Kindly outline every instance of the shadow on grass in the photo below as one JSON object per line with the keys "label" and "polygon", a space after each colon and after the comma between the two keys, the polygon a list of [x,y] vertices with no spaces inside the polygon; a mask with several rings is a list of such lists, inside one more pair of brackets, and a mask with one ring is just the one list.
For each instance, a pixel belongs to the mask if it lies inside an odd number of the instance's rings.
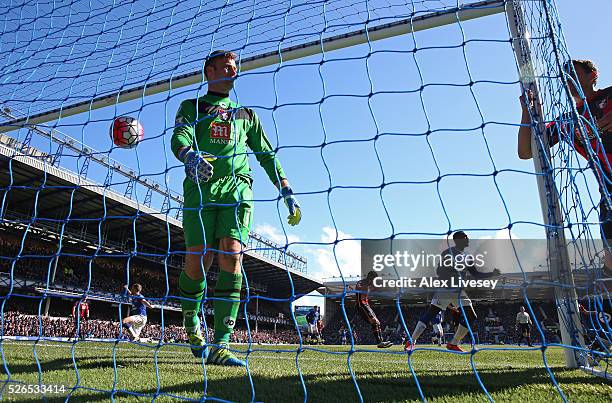
{"label": "shadow on grass", "polygon": [[[125,368],[138,367],[144,365],[150,365],[154,362],[151,358],[145,357],[116,357],[116,365],[111,358],[104,358],[86,357],[88,358],[76,357],[78,371],[91,370],[99,370],[107,368],[113,369],[115,365],[119,368]],[[43,372],[54,371],[70,370],[74,371],[74,365],[71,358],[60,358],[51,360],[41,359],[41,367]],[[22,364],[8,361],[7,366],[12,376],[23,374],[35,374],[39,372],[37,365],[34,361]],[[157,364],[161,366],[167,364],[176,364],[176,359],[163,357],[157,359]],[[0,373],[5,379],[6,375],[5,367],[0,365]]]}
{"label": "shadow on grass", "polygon": [[[358,377],[358,382],[363,400],[367,402],[421,401],[414,378],[403,376],[396,372],[374,371]],[[442,398],[446,401],[486,400],[484,393],[471,373],[455,373],[443,374],[433,373],[419,373],[418,379],[426,399]],[[546,372],[542,369],[515,369],[511,370],[480,370],[479,374],[489,393],[509,392],[518,387],[527,388],[531,385],[542,385],[537,387],[538,393],[549,396],[549,400],[560,400]],[[339,403],[359,400],[352,378],[345,374],[311,374],[303,376],[308,393],[308,402],[330,402]],[[253,401],[250,383],[243,369],[230,369],[224,368],[221,377],[214,368],[208,367],[207,398],[244,402]],[[253,374],[252,378],[256,393],[253,400],[265,402],[300,402],[305,400],[302,384],[297,376],[281,376],[273,377]],[[147,401],[173,401],[172,395],[197,399],[205,398],[203,380],[195,380],[162,386],[159,391],[155,389],[135,390]],[[111,396],[107,393],[78,390],[69,401],[108,401]],[[594,377],[575,377],[565,374],[562,388],[574,384],[586,385],[591,384],[601,385],[601,379]],[[559,376],[571,370],[563,368],[554,368],[554,374]],[[114,398],[126,398],[131,394],[116,392]],[[39,398],[24,401],[41,401]]]}

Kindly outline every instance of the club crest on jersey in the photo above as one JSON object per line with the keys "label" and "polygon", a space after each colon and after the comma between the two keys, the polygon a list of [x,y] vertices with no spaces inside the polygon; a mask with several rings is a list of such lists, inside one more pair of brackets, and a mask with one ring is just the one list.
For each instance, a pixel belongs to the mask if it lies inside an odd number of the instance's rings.
{"label": "club crest on jersey", "polygon": [[217,144],[229,144],[232,142],[231,135],[231,124],[224,122],[212,122],[210,126],[210,142]]}
{"label": "club crest on jersey", "polygon": [[218,116],[219,116],[221,120],[226,122],[230,120],[232,115],[232,111],[230,110],[223,109],[219,109]]}

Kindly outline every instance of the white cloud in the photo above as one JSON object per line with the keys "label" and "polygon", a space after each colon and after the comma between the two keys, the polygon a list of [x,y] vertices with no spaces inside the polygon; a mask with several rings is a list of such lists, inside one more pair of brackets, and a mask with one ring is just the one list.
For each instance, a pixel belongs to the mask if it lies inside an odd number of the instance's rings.
{"label": "white cloud", "polygon": [[277,227],[267,223],[256,224],[254,231],[255,232],[269,239],[278,244],[284,245],[287,243],[293,243],[301,241],[298,235],[287,233],[287,236]]}
{"label": "white cloud", "polygon": [[[307,253],[309,254],[309,273],[321,277],[340,277],[340,270],[344,276],[356,276],[360,275],[360,260],[361,246],[359,240],[352,240],[353,236],[341,231],[336,232],[335,228],[327,227],[323,227],[320,239],[321,243],[326,244],[319,247],[310,249]],[[337,240],[339,241],[336,245],[332,243]]]}

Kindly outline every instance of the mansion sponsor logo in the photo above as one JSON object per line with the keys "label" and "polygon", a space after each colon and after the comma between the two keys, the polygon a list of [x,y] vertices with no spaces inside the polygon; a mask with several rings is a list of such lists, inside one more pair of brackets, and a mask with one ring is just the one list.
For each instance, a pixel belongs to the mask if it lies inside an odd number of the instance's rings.
{"label": "mansion sponsor logo", "polygon": [[221,144],[229,144],[232,142],[231,135],[231,123],[227,122],[212,122],[210,126],[210,143]]}

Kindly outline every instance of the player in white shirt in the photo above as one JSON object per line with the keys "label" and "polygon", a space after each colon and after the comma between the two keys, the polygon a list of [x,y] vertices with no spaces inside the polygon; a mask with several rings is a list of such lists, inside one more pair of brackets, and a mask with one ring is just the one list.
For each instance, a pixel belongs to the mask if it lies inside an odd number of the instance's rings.
{"label": "player in white shirt", "polygon": [[518,345],[519,347],[524,337],[527,340],[528,346],[532,347],[530,336],[530,327],[532,323],[529,313],[526,311],[524,306],[520,306],[520,310],[517,314],[516,318],[516,322],[517,332],[519,333],[518,340]]}

